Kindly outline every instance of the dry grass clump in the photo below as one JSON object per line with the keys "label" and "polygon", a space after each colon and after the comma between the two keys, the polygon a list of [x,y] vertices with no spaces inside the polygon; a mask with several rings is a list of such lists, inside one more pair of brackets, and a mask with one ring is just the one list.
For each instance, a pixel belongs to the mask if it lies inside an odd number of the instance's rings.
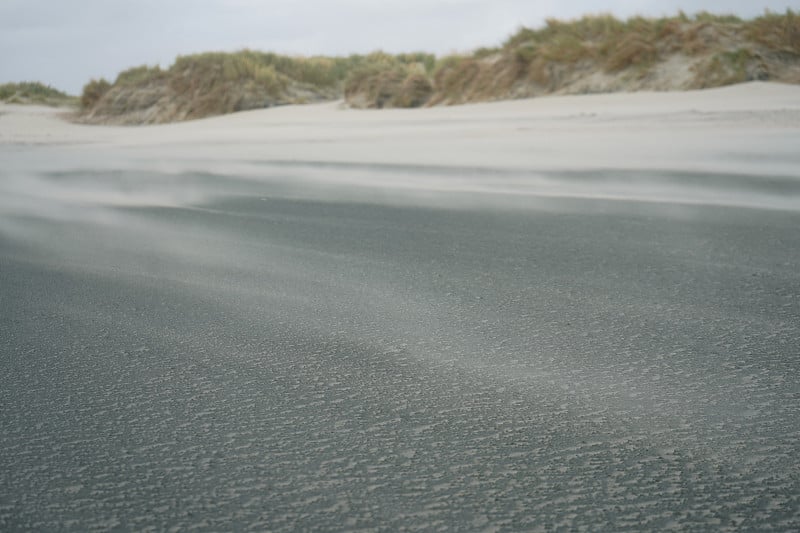
{"label": "dry grass clump", "polygon": [[429,75],[434,66],[434,56],[424,53],[392,55],[381,52],[376,52],[356,60],[344,83],[344,98],[350,106],[360,108],[419,107],[427,103],[433,91],[433,85]]}
{"label": "dry grass clump", "polygon": [[10,83],[0,84],[0,101],[8,103],[21,104],[34,104],[55,106],[74,105],[77,99],[57,89],[39,82],[21,82],[17,83]]}
{"label": "dry grass clump", "polygon": [[80,100],[81,106],[84,110],[92,109],[111,88],[111,84],[103,78],[98,79],[92,79],[84,86]]}
{"label": "dry grass clump", "polygon": [[147,83],[155,79],[158,79],[166,76],[166,72],[161,70],[159,66],[150,67],[146,65],[141,65],[143,66],[134,67],[121,72],[117,76],[114,85],[138,85],[143,83]]}
{"label": "dry grass clump", "polygon": [[790,9],[783,15],[775,14],[769,12],[748,24],[747,36],[754,41],[776,52],[794,55],[800,55],[800,15]]}
{"label": "dry grass clump", "polygon": [[390,103],[398,92],[407,75],[406,69],[400,65],[395,65],[383,67],[376,65],[369,65],[358,68],[348,77],[344,90],[345,99],[352,107],[367,108],[379,108],[390,107]]}
{"label": "dry grass clump", "polygon": [[237,54],[217,53],[209,53],[178,57],[166,76],[166,85],[171,93],[188,104],[176,110],[181,119],[191,119],[249,109],[267,107],[279,103],[284,103],[283,97],[290,81],[287,77],[278,73],[273,65],[263,62],[253,53],[246,51]]}
{"label": "dry grass clump", "polygon": [[282,88],[285,82],[285,77],[279,75],[272,65],[259,62],[249,51],[233,54],[216,52],[178,57],[169,69],[168,84],[177,92],[213,91],[219,87],[228,85],[232,82],[252,82],[262,85],[269,93],[275,93]]}
{"label": "dry grass clump", "polygon": [[696,74],[695,83],[695,88],[705,88],[716,87],[760,79],[766,79],[768,75],[766,69],[755,54],[747,49],[736,49],[738,50],[721,52],[714,55],[708,60],[697,65],[695,69]]}
{"label": "dry grass clump", "polygon": [[659,53],[655,44],[643,36],[635,34],[630,34],[617,44],[607,58],[604,67],[607,72],[617,72],[632,66],[639,66],[649,64],[655,61],[658,57]]}
{"label": "dry grass clump", "polygon": [[433,82],[436,92],[433,102],[435,104],[443,102],[452,103],[462,103],[465,95],[473,94],[482,83],[485,77],[481,75],[481,61],[473,57],[453,55],[442,59],[435,70]]}
{"label": "dry grass clump", "polygon": [[503,94],[518,80],[528,78],[530,65],[524,53],[520,52],[520,56],[503,54],[498,54],[482,59],[471,56],[449,56],[441,59],[433,75],[434,92],[428,105],[447,104],[459,104],[474,101],[484,101],[495,100],[499,94]]}
{"label": "dry grass clump", "polygon": [[416,72],[411,72],[403,82],[398,93],[394,98],[392,103],[395,107],[408,108],[420,107],[425,105],[429,101],[433,91],[433,86],[431,81],[424,73]]}

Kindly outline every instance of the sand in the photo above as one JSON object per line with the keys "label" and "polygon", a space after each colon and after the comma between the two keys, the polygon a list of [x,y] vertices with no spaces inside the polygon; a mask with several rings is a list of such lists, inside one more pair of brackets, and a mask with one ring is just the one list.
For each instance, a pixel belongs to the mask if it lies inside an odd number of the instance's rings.
{"label": "sand", "polygon": [[800,408],[796,375],[800,375],[800,87],[754,84],[702,92],[568,97],[410,111],[352,111],[332,104],[272,109],[166,126],[116,128],[73,125],[48,108],[0,107],[0,531],[191,530],[408,530],[511,531],[800,530]]}
{"label": "sand", "polygon": [[[784,192],[785,178],[796,178],[800,160],[800,87],[759,82],[705,91],[567,96],[428,109],[368,111],[344,109],[341,103],[282,107],[169,125],[138,127],[83,126],[66,121],[59,110],[8,105],[0,107],[0,143],[6,147],[51,146],[56,157],[38,161],[59,168],[69,159],[91,157],[94,165],[137,168],[173,172],[191,170],[259,175],[257,164],[314,165],[318,164],[396,166],[395,175],[380,177],[353,171],[340,172],[329,168],[311,178],[332,185],[339,183],[378,189],[476,191],[516,194],[617,197],[632,197],[640,200],[774,205],[783,208],[797,208],[794,191]],[[772,196],[730,186],[720,190],[715,182],[696,182],[688,190],[672,179],[663,184],[665,175],[684,172],[762,177],[779,181],[767,184]],[[607,170],[626,179],[580,183],[542,178],[542,172],[577,172]],[[469,177],[447,177],[402,173],[402,168],[426,167],[469,170]],[[659,172],[661,177],[637,179],[636,172]],[[482,179],[480,172],[495,174],[492,180]]]}
{"label": "sand", "polygon": [[162,158],[235,159],[357,162],[518,168],[686,168],[710,170],[764,171],[792,175],[796,170],[797,129],[800,124],[800,87],[768,83],[752,83],[705,91],[567,96],[428,109],[371,111],[342,109],[341,103],[282,107],[169,125],[142,127],[109,127],[78,125],[58,119],[59,110],[9,105],[0,106],[0,144],[83,144],[122,148],[136,155],[145,153]]}

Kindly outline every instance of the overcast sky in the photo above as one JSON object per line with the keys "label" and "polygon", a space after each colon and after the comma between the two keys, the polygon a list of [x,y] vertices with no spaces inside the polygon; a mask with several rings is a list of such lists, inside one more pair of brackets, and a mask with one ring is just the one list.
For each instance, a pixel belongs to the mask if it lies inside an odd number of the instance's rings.
{"label": "overcast sky", "polygon": [[548,17],[569,18],[588,13],[611,12],[618,16],[675,14],[680,8],[690,14],[702,10],[750,17],[762,14],[767,9],[783,13],[788,8],[800,9],[800,0],[608,0],[604,3],[585,0],[141,0],[0,0],[0,82],[38,80],[76,94],[91,77],[106,77],[112,81],[120,70],[143,64],[170,66],[176,55],[211,50],[233,50],[248,48],[298,55],[364,53],[378,49],[393,52],[425,50],[439,54],[499,44],[520,26],[537,27]]}

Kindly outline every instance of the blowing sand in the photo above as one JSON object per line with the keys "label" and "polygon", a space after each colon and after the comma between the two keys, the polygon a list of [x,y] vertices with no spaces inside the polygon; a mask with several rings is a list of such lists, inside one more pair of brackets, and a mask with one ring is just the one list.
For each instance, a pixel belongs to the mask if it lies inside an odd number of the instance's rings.
{"label": "blowing sand", "polygon": [[333,104],[272,109],[165,126],[117,128],[74,125],[47,109],[5,106],[0,111],[0,530],[372,530],[547,531],[800,530],[800,409],[796,376],[800,373],[800,87],[754,84],[704,92],[567,97],[408,111],[352,111]]}
{"label": "blowing sand", "polygon": [[[749,204],[798,208],[796,181],[800,162],[800,87],[770,83],[751,83],[726,88],[691,92],[614,94],[556,97],[427,109],[370,111],[346,109],[339,103],[274,108],[176,124],[139,127],[86,126],[67,122],[56,109],[7,105],[0,107],[0,145],[4,151],[29,152],[39,170],[61,170],[91,157],[93,168],[126,168],[172,172],[235,172],[259,177],[264,164],[324,167],[321,172],[304,172],[298,181],[333,186],[346,184],[363,189],[500,193],[508,195],[630,197],[641,200]],[[688,189],[672,177],[687,174],[746,176],[759,179],[694,180]],[[613,179],[576,180],[548,179],[548,173],[583,173],[611,172]],[[378,175],[362,165],[380,165],[384,171]],[[759,189],[735,187],[743,180]],[[417,172],[427,166],[432,172]],[[35,146],[49,149],[30,151]]]}

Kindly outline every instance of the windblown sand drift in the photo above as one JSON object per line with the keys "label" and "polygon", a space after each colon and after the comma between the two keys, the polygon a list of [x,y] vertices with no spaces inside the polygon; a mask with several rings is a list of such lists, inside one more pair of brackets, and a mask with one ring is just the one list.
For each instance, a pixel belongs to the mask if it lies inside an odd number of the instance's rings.
{"label": "windblown sand drift", "polygon": [[[278,166],[280,175],[293,176],[292,186],[313,190],[329,199],[354,188],[371,197],[376,193],[393,202],[411,198],[414,203],[425,202],[432,193],[452,201],[465,193],[483,192],[498,200],[554,196],[600,196],[664,202],[752,205],[793,209],[800,205],[796,180],[800,159],[800,86],[755,82],[719,89],[679,92],[564,96],[412,110],[394,109],[379,113],[343,109],[336,103],[283,107],[180,123],[140,128],[85,126],[55,119],[54,109],[16,106],[0,107],[0,143],[8,147],[49,144],[78,164],[90,152],[97,166],[106,161],[114,169],[129,164],[149,171],[225,173],[234,172],[261,180],[265,164]],[[180,188],[163,200],[169,205],[194,189]],[[131,201],[132,195],[111,191],[112,195]],[[587,169],[597,176],[591,180],[580,178]],[[103,145],[102,157],[98,157],[97,145]],[[688,175],[701,176],[693,181],[684,179]]]}
{"label": "windblown sand drift", "polygon": [[360,111],[329,103],[253,111],[189,122],[133,128],[82,125],[59,121],[55,109],[0,105],[0,450],[0,531],[191,530],[327,531],[340,529],[496,531],[797,531],[800,527],[800,404],[796,401],[800,326],[800,86],[752,83],[703,91],[565,96],[410,110]]}

